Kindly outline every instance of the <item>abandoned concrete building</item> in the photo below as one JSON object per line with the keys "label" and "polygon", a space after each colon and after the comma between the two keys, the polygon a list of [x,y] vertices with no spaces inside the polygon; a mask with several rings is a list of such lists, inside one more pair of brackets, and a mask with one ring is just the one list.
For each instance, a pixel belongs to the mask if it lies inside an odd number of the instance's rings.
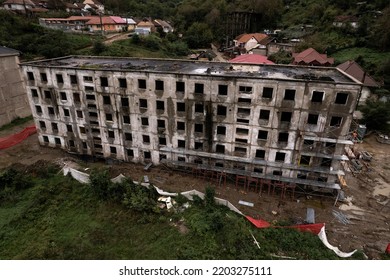
{"label": "abandoned concrete building", "polygon": [[197,61],[72,56],[62,58],[22,63],[29,99],[38,131],[41,145],[61,148],[71,153],[135,162],[159,164],[170,164],[178,167],[236,176],[237,180],[267,180],[280,183],[336,193],[340,189],[339,178],[343,174],[341,162],[348,159],[344,154],[344,147],[353,143],[347,139],[354,109],[361,91],[361,83],[336,68],[329,68],[283,65],[255,65]]}
{"label": "abandoned concrete building", "polygon": [[16,50],[0,46],[0,126],[7,124],[17,118],[23,118],[31,115],[29,103],[25,91],[24,82],[19,65],[19,52]]}

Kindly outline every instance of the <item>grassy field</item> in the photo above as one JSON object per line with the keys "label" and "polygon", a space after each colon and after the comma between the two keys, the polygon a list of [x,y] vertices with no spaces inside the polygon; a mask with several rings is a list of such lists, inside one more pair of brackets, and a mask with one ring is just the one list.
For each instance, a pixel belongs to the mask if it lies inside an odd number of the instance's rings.
{"label": "grassy field", "polygon": [[[38,166],[28,170],[22,169],[18,172],[0,171],[0,259],[9,259],[161,259],[272,259],[271,254],[277,254],[300,259],[337,259],[336,255],[322,244],[317,236],[288,229],[273,228],[260,230],[255,228],[245,219],[226,208],[213,204],[211,199],[203,201],[197,198],[190,208],[182,212],[150,211],[137,211],[117,202],[99,199],[91,186],[81,184],[69,177],[61,176],[56,169]],[[251,232],[261,245],[261,250],[254,244]],[[135,197],[137,203],[144,201],[142,197]],[[354,258],[361,258],[363,254],[355,254]]]}

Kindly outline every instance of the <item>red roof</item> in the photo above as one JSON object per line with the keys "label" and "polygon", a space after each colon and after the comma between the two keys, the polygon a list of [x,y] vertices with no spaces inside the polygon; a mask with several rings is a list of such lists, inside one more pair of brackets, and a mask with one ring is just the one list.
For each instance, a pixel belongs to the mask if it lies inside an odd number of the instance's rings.
{"label": "red roof", "polygon": [[331,66],[334,62],[334,58],[329,57],[328,58],[326,54],[319,54],[315,49],[311,48],[305,50],[300,53],[293,53],[294,60],[293,64],[314,65]]}
{"label": "red roof", "polygon": [[363,70],[359,64],[354,61],[347,61],[337,66],[337,68],[343,71],[356,79],[361,82],[366,86],[371,87],[379,87],[379,84],[370,76]]}
{"label": "red roof", "polygon": [[272,61],[268,60],[266,56],[255,54],[245,54],[235,57],[235,58],[230,60],[229,62],[236,63],[242,63],[261,64],[274,64]]}
{"label": "red roof", "polygon": [[122,18],[118,16],[110,16],[110,17],[115,23],[120,24],[126,24],[126,21]]}

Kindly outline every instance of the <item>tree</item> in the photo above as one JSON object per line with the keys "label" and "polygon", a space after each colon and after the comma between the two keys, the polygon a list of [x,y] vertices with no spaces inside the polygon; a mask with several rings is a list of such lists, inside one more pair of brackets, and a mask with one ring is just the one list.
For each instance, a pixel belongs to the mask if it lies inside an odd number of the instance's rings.
{"label": "tree", "polygon": [[206,23],[194,22],[187,31],[185,35],[185,39],[187,43],[190,48],[196,48],[209,47],[213,39],[213,34],[209,26]]}
{"label": "tree", "polygon": [[363,114],[363,119],[368,129],[375,130],[384,131],[389,131],[390,113],[390,107],[387,102],[375,101],[368,100],[365,106],[362,107],[361,110]]}

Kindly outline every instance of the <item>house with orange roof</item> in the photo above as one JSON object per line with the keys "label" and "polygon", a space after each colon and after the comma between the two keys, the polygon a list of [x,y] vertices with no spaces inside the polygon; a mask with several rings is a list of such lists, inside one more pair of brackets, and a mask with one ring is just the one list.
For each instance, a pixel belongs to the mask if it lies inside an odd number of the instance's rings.
{"label": "house with orange roof", "polygon": [[315,49],[311,48],[305,50],[300,53],[293,53],[292,55],[294,59],[292,63],[292,64],[297,65],[318,66],[330,66],[334,64],[334,58],[329,57],[328,58],[326,54],[322,54],[318,53]]}
{"label": "house with orange roof", "polygon": [[258,64],[262,65],[267,64],[274,64],[274,62],[270,61],[266,56],[255,54],[242,54],[230,60],[229,61],[229,62],[234,63],[239,63]]}
{"label": "house with orange roof", "polygon": [[267,45],[273,40],[267,34],[259,33],[251,33],[247,34],[242,34],[238,36],[233,40],[234,44],[234,46],[240,49],[240,51],[246,53],[252,51],[257,50],[259,51],[255,53],[266,55],[266,51]]}

